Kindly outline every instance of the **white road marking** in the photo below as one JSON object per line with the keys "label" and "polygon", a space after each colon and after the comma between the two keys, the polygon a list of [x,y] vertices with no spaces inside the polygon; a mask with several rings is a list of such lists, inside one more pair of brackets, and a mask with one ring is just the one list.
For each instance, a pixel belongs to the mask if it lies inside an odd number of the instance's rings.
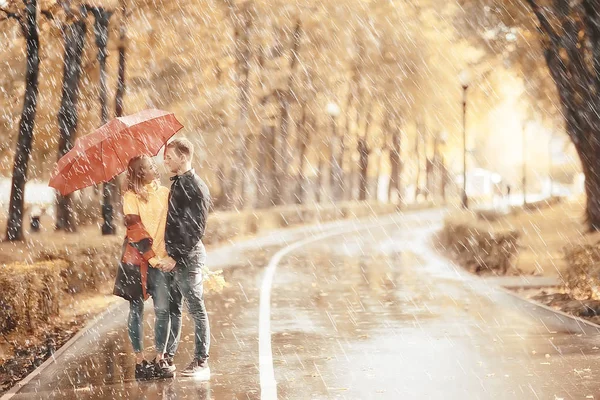
{"label": "white road marking", "polygon": [[302,240],[286,247],[281,250],[274,255],[266,269],[263,279],[260,292],[259,321],[259,366],[260,374],[261,400],[272,400],[277,399],[277,384],[275,380],[272,355],[271,338],[270,308],[272,283],[275,271],[278,264],[284,256],[297,249],[307,244],[332,236],[346,232],[346,230],[342,231],[336,231]]}
{"label": "white road marking", "polygon": [[259,319],[259,363],[261,396],[261,400],[273,400],[277,399],[277,383],[275,379],[272,354],[270,309],[272,285],[274,276],[277,266],[284,256],[305,245],[327,238],[345,233],[356,232],[363,230],[384,226],[393,223],[397,224],[399,219],[403,219],[404,222],[424,217],[421,212],[415,215],[397,214],[390,217],[390,221],[380,220],[375,223],[372,222],[367,225],[361,225],[366,221],[356,221],[356,224],[302,240],[287,246],[276,253],[270,261],[266,269],[264,274],[260,292]]}

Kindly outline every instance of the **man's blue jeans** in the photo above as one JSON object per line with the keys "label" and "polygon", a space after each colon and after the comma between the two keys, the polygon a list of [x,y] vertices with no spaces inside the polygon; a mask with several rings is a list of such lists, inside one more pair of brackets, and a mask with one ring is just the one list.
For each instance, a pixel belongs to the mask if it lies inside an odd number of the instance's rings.
{"label": "man's blue jeans", "polygon": [[209,322],[203,297],[203,275],[202,268],[206,261],[206,250],[201,242],[192,252],[182,259],[178,261],[174,271],[176,280],[180,290],[187,302],[188,308],[195,325],[195,351],[194,355],[197,360],[208,358],[210,345],[210,333]]}

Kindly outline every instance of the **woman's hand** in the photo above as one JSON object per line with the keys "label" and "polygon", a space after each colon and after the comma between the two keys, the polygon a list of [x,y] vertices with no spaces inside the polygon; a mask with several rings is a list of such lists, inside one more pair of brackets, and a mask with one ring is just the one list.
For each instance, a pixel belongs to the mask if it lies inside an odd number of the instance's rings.
{"label": "woman's hand", "polygon": [[174,269],[176,265],[176,261],[170,257],[166,257],[168,258],[161,259],[158,264],[157,266],[161,271],[166,272],[170,272]]}

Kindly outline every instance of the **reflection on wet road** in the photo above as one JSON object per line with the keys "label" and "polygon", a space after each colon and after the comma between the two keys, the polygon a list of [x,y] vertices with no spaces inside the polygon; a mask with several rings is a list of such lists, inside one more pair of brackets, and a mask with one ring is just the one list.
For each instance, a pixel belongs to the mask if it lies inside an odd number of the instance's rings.
{"label": "reflection on wet road", "polygon": [[[509,300],[507,295],[467,276],[429,250],[427,240],[442,218],[441,212],[420,212],[371,229],[347,233],[306,245],[284,257],[276,270],[271,295],[271,322],[273,363],[278,395],[282,399],[513,399],[592,398],[600,392],[600,383],[596,377],[596,366],[600,361],[596,337],[575,335],[536,317]],[[122,309],[75,344],[59,360],[21,390],[15,398],[99,399],[257,399],[261,397],[259,377],[258,320],[260,293],[263,272],[270,259],[283,245],[238,251],[240,262],[224,271],[230,285],[222,294],[206,296],[212,329],[211,364],[213,376],[209,384],[178,378],[172,381],[140,383],[133,381],[133,361],[125,327],[126,310]],[[175,363],[182,369],[188,361],[193,349],[192,322],[186,318],[181,348]],[[148,312],[146,345],[150,348],[152,315]]]}

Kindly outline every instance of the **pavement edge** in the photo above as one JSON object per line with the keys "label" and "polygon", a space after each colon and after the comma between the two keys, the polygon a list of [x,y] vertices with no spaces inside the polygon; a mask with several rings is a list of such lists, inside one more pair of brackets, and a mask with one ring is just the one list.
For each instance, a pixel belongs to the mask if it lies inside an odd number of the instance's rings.
{"label": "pavement edge", "polygon": [[[581,327],[581,325],[587,326],[594,329],[594,333],[600,333],[600,325],[597,324],[577,316],[569,314],[563,311],[554,309],[548,306],[538,302],[534,300],[523,296],[511,289],[517,289],[519,288],[514,286],[506,287],[502,285],[496,285],[500,290],[516,299],[542,309],[546,311],[562,317],[566,318],[575,322]],[[587,334],[586,330],[582,328],[583,333]]]}
{"label": "pavement edge", "polygon": [[54,363],[56,359],[73,346],[73,344],[93,328],[98,323],[112,314],[120,307],[122,307],[126,304],[118,301],[111,305],[101,313],[86,323],[84,327],[80,330],[62,346],[39,366],[35,369],[23,379],[18,382],[8,391],[1,396],[0,400],[8,400],[15,396],[20,390],[24,386],[40,374],[48,367]]}

